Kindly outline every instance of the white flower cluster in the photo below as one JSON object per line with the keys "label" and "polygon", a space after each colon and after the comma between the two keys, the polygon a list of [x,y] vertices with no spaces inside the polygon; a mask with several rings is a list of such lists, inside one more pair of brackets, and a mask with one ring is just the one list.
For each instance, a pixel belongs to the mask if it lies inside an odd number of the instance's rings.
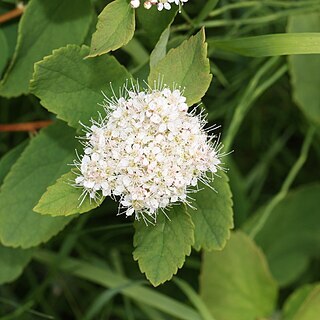
{"label": "white flower cluster", "polygon": [[127,97],[105,99],[103,104],[107,114],[104,119],[101,115],[98,121],[92,120],[92,125],[86,128],[86,135],[83,139],[84,153],[75,163],[78,173],[75,182],[75,186],[83,188],[83,200],[88,194],[91,199],[97,200],[102,196],[120,197],[120,208],[125,209],[126,217],[135,214],[136,219],[143,217],[147,222],[150,217],[154,222],[159,212],[174,203],[181,202],[188,203],[188,192],[195,192],[198,181],[208,182],[207,172],[215,173],[220,167],[220,145],[217,141],[213,142],[214,136],[209,137],[208,132],[204,128],[206,121],[201,115],[195,115],[196,110],[188,114],[186,99],[178,89],[174,90],[165,87],[161,89],[150,89],[140,92],[138,88],[127,90]]}
{"label": "white flower cluster", "polygon": [[[146,9],[150,9],[154,4],[160,12],[161,11],[164,9],[169,10],[171,9],[171,4],[174,3],[180,7],[186,2],[189,0],[150,0],[148,1],[144,1],[144,6]],[[131,0],[130,5],[131,3],[132,8],[138,8],[140,5],[140,0]]]}

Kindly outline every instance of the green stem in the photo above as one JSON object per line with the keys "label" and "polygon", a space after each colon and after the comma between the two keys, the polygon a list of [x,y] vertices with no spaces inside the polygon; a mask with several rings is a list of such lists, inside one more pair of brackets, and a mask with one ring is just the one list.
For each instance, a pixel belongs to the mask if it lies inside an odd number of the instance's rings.
{"label": "green stem", "polygon": [[195,20],[196,24],[198,24],[205,20],[218,3],[219,0],[208,0],[200,12]]}
{"label": "green stem", "polygon": [[71,258],[62,258],[57,254],[43,250],[36,250],[33,258],[37,261],[61,270],[78,277],[100,285],[107,288],[120,289],[121,293],[135,301],[155,308],[174,317],[184,320],[201,320],[200,314],[192,308],[182,303],[144,286],[139,283],[134,283],[130,280],[120,275],[105,268],[99,267],[86,262]]}
{"label": "green stem", "polygon": [[271,213],[278,203],[285,198],[288,193],[289,189],[300,170],[305,162],[306,161],[313,137],[315,133],[315,129],[311,126],[306,136],[301,149],[300,155],[296,162],[291,169],[282,186],[280,190],[276,196],[271,200],[264,210],[260,218],[249,234],[251,238],[255,238],[256,236],[261,230],[265,224],[269,217]]}
{"label": "green stem", "polygon": [[[299,8],[287,9],[283,10],[273,13],[262,16],[249,18],[229,19],[216,19],[199,23],[195,27],[199,28],[203,27],[208,28],[213,28],[233,26],[252,25],[260,25],[266,23],[271,23],[280,19],[282,19],[294,14],[299,14],[313,12],[320,9],[319,3],[314,3],[316,4]],[[190,24],[182,24],[181,25],[173,26],[171,31],[177,32],[182,31],[186,31],[190,29]]]}
{"label": "green stem", "polygon": [[202,26],[209,28],[238,25],[238,26],[245,25],[268,23],[281,19],[293,14],[305,13],[312,12],[320,8],[319,4],[318,4],[311,7],[290,9],[284,10],[266,15],[262,16],[249,18],[229,19],[224,19],[208,21],[203,23]]}
{"label": "green stem", "polygon": [[218,9],[214,10],[209,13],[209,16],[212,17],[219,15],[227,11],[231,10],[244,8],[257,6],[261,7],[265,6],[286,7],[301,7],[318,3],[317,0],[305,1],[305,3],[296,2],[278,1],[267,0],[265,1],[242,1],[238,3],[234,3],[227,5],[224,6]]}
{"label": "green stem", "polygon": [[190,302],[194,305],[201,315],[203,320],[216,320],[211,314],[207,307],[197,292],[193,289],[191,285],[187,284],[189,283],[179,278],[176,278],[173,280],[184,293],[188,298]]}
{"label": "green stem", "polygon": [[245,92],[242,97],[240,102],[236,109],[232,119],[226,136],[224,140],[224,151],[226,152],[230,151],[231,146],[243,120],[245,116],[255,100],[270,86],[280,78],[287,70],[286,66],[280,67],[274,75],[273,75],[259,87],[258,86],[260,80],[278,61],[280,57],[273,57],[268,60],[258,71],[252,79],[247,87]]}

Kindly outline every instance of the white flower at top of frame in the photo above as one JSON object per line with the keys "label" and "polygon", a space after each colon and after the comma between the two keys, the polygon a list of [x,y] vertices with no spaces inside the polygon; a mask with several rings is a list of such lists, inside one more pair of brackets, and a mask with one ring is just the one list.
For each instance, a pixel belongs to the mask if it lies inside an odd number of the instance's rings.
{"label": "white flower at top of frame", "polygon": [[137,88],[128,91],[127,96],[118,99],[114,97],[104,101],[106,116],[98,121],[92,120],[92,126],[86,127],[87,131],[84,144],[84,153],[75,164],[78,170],[78,175],[75,181],[77,187],[82,187],[84,196],[88,196],[95,200],[102,196],[119,197],[120,207],[127,216],[134,214],[137,219],[141,217],[155,221],[157,214],[172,204],[178,202],[189,203],[188,195],[191,186],[195,187],[199,181],[208,182],[207,172],[215,173],[220,168],[221,162],[220,145],[203,129],[206,123],[201,115],[196,115],[195,112],[189,113],[185,98],[179,89],[173,90],[165,88],[141,91]]}
{"label": "white flower at top of frame", "polygon": [[144,8],[148,10],[151,9],[152,5],[152,2],[150,1],[145,1],[144,4]]}
{"label": "white flower at top of frame", "polygon": [[[145,9],[151,9],[152,6],[157,6],[157,8],[160,12],[161,11],[164,9],[169,10],[172,8],[171,4],[175,4],[179,6],[180,7],[189,0],[148,0],[143,3]],[[132,8],[136,9],[140,7],[140,1],[138,0],[131,0],[130,3]]]}
{"label": "white flower at top of frame", "polygon": [[159,0],[157,6],[158,10],[161,11],[162,11],[164,7],[166,10],[170,10],[171,8],[171,6],[169,2],[167,1],[169,0]]}
{"label": "white flower at top of frame", "polygon": [[131,0],[130,3],[132,8],[138,8],[140,5],[140,0]]}
{"label": "white flower at top of frame", "polygon": [[171,8],[171,3],[173,3],[179,6],[180,7],[189,0],[158,0],[158,4],[157,4],[159,12],[160,11],[164,8],[168,10],[172,9]]}

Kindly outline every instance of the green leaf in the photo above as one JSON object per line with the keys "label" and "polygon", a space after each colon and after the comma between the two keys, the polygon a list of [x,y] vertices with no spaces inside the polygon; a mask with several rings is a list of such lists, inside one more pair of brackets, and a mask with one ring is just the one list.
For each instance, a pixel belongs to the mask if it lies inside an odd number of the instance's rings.
{"label": "green leaf", "polygon": [[[320,54],[317,55],[309,56],[304,55],[300,56],[291,56],[288,58],[293,92],[293,97],[298,106],[308,119],[319,127],[320,127],[320,74]],[[318,38],[314,40],[314,45],[318,47],[317,53],[320,53],[320,13],[309,13],[311,14],[295,15],[289,18],[288,27],[288,32],[319,32],[312,34],[315,39],[316,35]],[[299,42],[298,48],[303,47],[303,43]]]}
{"label": "green leaf", "polygon": [[9,50],[7,40],[5,36],[3,31],[0,28],[0,46],[1,50],[0,61],[0,79],[2,75],[2,72],[4,69],[7,63],[7,61],[9,57]]}
{"label": "green leaf", "polygon": [[145,273],[150,282],[155,286],[171,279],[173,275],[177,273],[178,269],[182,267],[185,260],[185,256],[191,254],[191,247],[194,242],[194,236],[193,232],[194,226],[188,213],[184,205],[174,206],[167,213],[170,220],[163,214],[159,214],[155,225],[147,225],[142,221],[135,221],[135,230],[134,243],[135,249],[133,253],[134,259],[138,261],[141,272]]}
{"label": "green leaf", "polygon": [[[1,29],[6,39],[6,41],[8,48],[8,58],[12,57],[13,54],[15,50],[17,40],[18,32],[18,21],[16,20],[12,20],[8,23],[1,24]],[[8,9],[7,5],[1,6],[2,3],[0,3],[0,14],[8,13]]]}
{"label": "green leaf", "polygon": [[115,0],[106,6],[98,17],[97,29],[92,38],[90,52],[88,57],[93,57],[101,55],[117,49],[128,43],[134,34],[135,26],[135,16],[134,11],[126,0]]}
{"label": "green leaf", "polygon": [[319,209],[319,203],[320,185],[316,184],[302,187],[291,193],[274,208],[264,226],[262,230],[257,234],[256,239],[257,244],[263,249],[269,263],[272,273],[280,285],[284,286],[291,283],[304,271],[308,264],[310,257],[317,256],[320,250],[320,239],[319,226],[320,222]]}
{"label": "green leaf", "polygon": [[[300,292],[300,296],[299,297],[295,297],[295,301],[297,304],[295,307],[297,310],[295,314],[290,318],[284,318],[284,320],[313,320],[318,319],[320,312],[320,286],[319,284],[314,286],[310,292],[305,298],[301,304],[301,302],[302,296],[306,295],[307,291],[311,290],[309,289],[305,290],[304,292]],[[293,303],[292,299],[290,303]]]}
{"label": "green leaf", "polygon": [[43,195],[33,210],[37,212],[45,215],[58,216],[67,216],[80,213],[84,213],[89,211],[97,207],[101,203],[103,199],[97,202],[90,200],[87,195],[80,207],[82,192],[82,188],[77,188],[71,185],[72,181],[73,184],[76,176],[72,171],[68,173],[61,176],[56,182],[56,183],[49,187]]}
{"label": "green leaf", "polygon": [[316,287],[320,288],[320,285],[314,285],[309,284],[301,287],[294,291],[289,297],[286,301],[283,308],[282,315],[283,320],[293,320],[295,317],[295,315],[301,306],[305,301],[306,299],[313,290]]}
{"label": "green leaf", "polygon": [[165,58],[160,61],[156,66],[151,68],[150,74],[148,80],[150,86],[153,87],[155,82],[157,82],[163,75],[163,83],[171,87],[175,84],[184,88],[184,95],[187,99],[188,106],[190,106],[197,102],[199,102],[206,92],[210,84],[212,77],[210,73],[210,66],[209,61],[207,58],[207,45],[205,42],[204,28],[199,33],[184,42],[178,47],[169,51]]}
{"label": "green leaf", "polygon": [[[29,262],[32,254],[32,250],[28,250],[16,249],[5,247],[0,244],[0,284],[10,282],[16,279],[21,273],[24,268]],[[5,156],[1,158],[0,163],[0,186],[8,173],[13,165],[19,158],[21,154],[27,145],[27,142],[23,142],[8,152]],[[0,190],[1,192],[1,185]]]}
{"label": "green leaf", "polygon": [[137,18],[145,32],[145,36],[149,39],[151,47],[155,46],[164,30],[172,23],[176,15],[178,10],[176,6],[170,10],[164,10],[160,12],[157,9],[155,5],[151,9],[147,10],[141,6],[137,10]]}
{"label": "green leaf", "polygon": [[170,26],[168,26],[163,32],[161,35],[159,40],[151,53],[150,58],[150,66],[151,68],[155,67],[158,63],[160,61],[165,57],[167,50],[167,44],[169,39],[170,33]]}
{"label": "green leaf", "polygon": [[192,204],[197,210],[188,209],[193,222],[195,226],[194,235],[195,233],[195,242],[193,246],[196,250],[200,250],[202,248],[206,250],[222,250],[230,236],[230,230],[233,226],[232,196],[228,182],[227,176],[221,172],[218,178],[217,176],[211,184],[211,186],[214,190],[209,187],[204,185],[200,185],[200,191],[192,195],[195,200]]}
{"label": "green leaf", "polygon": [[[28,142],[24,142],[12,149],[1,158],[0,163],[0,185],[2,184],[5,177],[8,173],[13,164],[16,162],[25,148]],[[1,185],[0,188],[1,190]]]}
{"label": "green leaf", "polygon": [[98,118],[98,112],[104,113],[103,107],[96,104],[103,102],[102,90],[109,97],[113,96],[110,85],[110,81],[115,92],[132,76],[122,67],[114,57],[107,55],[93,59],[89,59],[83,60],[89,51],[88,47],[82,46],[69,45],[69,46],[55,50],[52,55],[39,62],[35,66],[35,70],[33,79],[30,85],[31,92],[41,99],[41,104],[50,111],[56,114],[58,118],[68,122],[69,125],[78,128],[82,127],[79,122],[88,123],[91,117]]}
{"label": "green leaf", "polygon": [[31,79],[33,70],[34,63],[41,59],[46,55],[50,54],[53,49],[72,43],[78,44],[82,43],[88,30],[90,24],[92,13],[92,8],[89,0],[31,0],[28,4],[19,24],[19,34],[14,56],[9,68],[3,80],[0,84],[0,95],[7,97],[13,97],[28,93],[29,80]]}
{"label": "green leaf", "polygon": [[75,131],[62,123],[59,122],[43,130],[34,138],[30,142],[16,163],[15,163],[6,177],[1,189],[0,196],[0,240],[3,245],[7,246],[27,248],[38,245],[43,242],[47,241],[65,227],[65,225],[72,219],[63,217],[56,217],[42,216],[32,210],[48,186],[55,182],[58,177],[62,174],[68,171],[68,164],[71,163],[74,157],[74,149],[76,146]]}
{"label": "green leaf", "polygon": [[223,251],[204,252],[203,259],[202,273],[200,277],[200,292],[203,299],[207,305],[213,316],[220,320],[254,320],[271,315],[276,305],[277,295],[277,286],[270,273],[264,256],[262,252],[254,243],[251,239],[241,232],[237,232],[232,234],[231,238]]}
{"label": "green leaf", "polygon": [[290,34],[274,34],[241,38],[226,40],[220,40],[208,39],[209,46],[213,48],[235,53],[246,56],[257,57],[278,56],[282,55],[315,54],[320,53],[320,33],[294,33]]}
{"label": "green leaf", "polygon": [[9,248],[5,247],[0,244],[0,285],[14,280],[22,273],[23,269],[29,262],[31,258],[32,254],[32,250],[26,250]]}

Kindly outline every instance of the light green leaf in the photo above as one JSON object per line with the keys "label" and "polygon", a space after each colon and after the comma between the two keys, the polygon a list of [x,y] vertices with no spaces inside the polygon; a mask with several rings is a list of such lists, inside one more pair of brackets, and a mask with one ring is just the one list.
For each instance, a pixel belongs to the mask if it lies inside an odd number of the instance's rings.
{"label": "light green leaf", "polygon": [[29,81],[32,77],[33,67],[34,63],[41,59],[46,55],[50,54],[52,50],[71,43],[78,44],[82,43],[89,28],[92,16],[92,8],[89,0],[31,0],[28,4],[19,24],[19,34],[14,56],[9,68],[3,80],[0,85],[0,95],[7,97],[13,97],[28,93]]}
{"label": "light green leaf", "polygon": [[317,287],[320,288],[320,285],[313,284],[309,284],[301,287],[294,291],[289,297],[286,301],[283,308],[282,315],[283,320],[293,320],[295,317],[295,315],[301,306],[305,301],[306,299],[313,290],[313,289]]}
{"label": "light green leaf", "polygon": [[134,11],[126,0],[115,0],[106,6],[98,17],[97,29],[95,33],[93,34],[91,44],[90,53],[87,57],[93,57],[101,55],[117,49],[128,43],[133,36],[135,28],[135,16]]}
{"label": "light green leaf", "polygon": [[219,320],[254,320],[269,316],[272,314],[276,305],[277,295],[277,286],[270,273],[264,256],[262,252],[254,243],[251,239],[241,232],[231,234],[232,235],[224,250],[220,251],[204,252],[203,260],[202,273],[200,279],[200,292],[203,299],[214,317]]}
{"label": "light green leaf", "polygon": [[35,70],[33,79],[30,85],[31,92],[41,99],[41,104],[50,111],[56,114],[58,118],[68,122],[69,125],[78,128],[82,127],[79,122],[88,123],[91,118],[97,118],[100,111],[104,115],[103,107],[98,105],[103,99],[102,91],[109,97],[113,96],[110,83],[116,93],[131,76],[124,67],[120,65],[114,57],[107,55],[93,59],[89,59],[83,60],[89,51],[88,47],[82,46],[69,45],[69,46],[55,50],[52,55],[39,62],[35,66]]}
{"label": "light green leaf", "polygon": [[202,248],[206,250],[222,250],[230,236],[230,230],[233,226],[232,196],[228,182],[227,176],[221,172],[218,178],[217,176],[211,184],[211,186],[214,190],[209,187],[204,185],[200,185],[200,191],[199,191],[191,196],[196,200],[191,203],[197,210],[188,209],[193,222],[195,226],[195,238],[194,249],[199,250]]}
{"label": "light green leaf", "polygon": [[184,95],[187,99],[188,106],[190,106],[197,102],[199,102],[206,92],[210,84],[212,77],[210,73],[210,66],[209,61],[207,58],[207,45],[205,42],[204,28],[199,33],[184,42],[178,47],[169,51],[165,58],[160,61],[156,66],[151,68],[150,74],[148,80],[150,86],[153,87],[155,82],[157,82],[163,75],[163,83],[171,87],[175,84],[176,85],[185,88]]}
{"label": "light green leaf", "polygon": [[71,185],[75,180],[76,175],[72,171],[63,175],[56,182],[56,183],[49,187],[43,195],[33,210],[37,212],[45,215],[58,216],[67,216],[80,213],[84,213],[89,211],[97,207],[102,201],[95,202],[95,201],[89,199],[89,196],[87,196],[80,206],[81,201],[83,188],[77,188]]}
{"label": "light green leaf", "polygon": [[166,49],[170,34],[170,26],[168,26],[163,32],[161,35],[159,40],[151,53],[150,58],[150,67],[152,68],[156,66],[160,60],[162,60],[165,56],[167,51]]}
{"label": "light green leaf", "polygon": [[280,285],[284,286],[291,283],[304,271],[308,264],[310,257],[318,255],[320,248],[320,239],[319,226],[320,222],[319,209],[319,204],[320,184],[305,186],[291,193],[274,208],[265,224],[263,228],[257,235],[255,239],[257,243],[263,250],[266,256],[273,275]]}
{"label": "light green leaf", "polygon": [[[292,318],[285,318],[285,320],[313,320],[318,319],[320,312],[320,286],[319,284],[314,286],[314,287],[301,304],[296,312],[293,316]],[[304,294],[306,293],[305,291]]]}
{"label": "light green leaf", "polygon": [[55,182],[58,177],[62,174],[68,171],[68,164],[71,163],[74,157],[74,149],[76,146],[75,131],[62,123],[59,122],[43,130],[34,138],[30,142],[18,160],[12,167],[5,179],[0,192],[0,240],[3,245],[7,246],[27,248],[38,245],[43,242],[47,241],[61,230],[72,219],[63,217],[56,217],[42,216],[32,210],[48,186]]}
{"label": "light green leaf", "polygon": [[260,57],[304,54],[315,54],[320,53],[320,33],[293,33],[291,34],[274,34],[241,38],[226,40],[220,40],[208,39],[209,46],[215,48],[230,52],[236,53],[241,55],[253,57]]}
{"label": "light green leaf", "polygon": [[167,213],[170,220],[163,214],[159,214],[155,225],[147,225],[142,221],[135,221],[135,228],[134,243],[135,249],[133,253],[134,259],[138,261],[141,272],[145,273],[150,282],[155,286],[171,279],[174,274],[183,266],[185,260],[185,256],[191,254],[191,247],[194,242],[194,236],[193,232],[194,226],[188,213],[184,205],[174,206]]}
{"label": "light green leaf", "polygon": [[4,69],[7,63],[9,55],[9,50],[7,40],[5,36],[3,31],[0,28],[0,46],[1,50],[0,59],[0,79],[2,75],[2,72]]}
{"label": "light green leaf", "polygon": [[160,12],[157,9],[155,5],[151,9],[147,10],[141,6],[137,10],[137,18],[145,32],[146,39],[149,39],[151,48],[155,46],[164,30],[172,23],[176,15],[178,10],[176,6],[170,10],[164,10]]}
{"label": "light green leaf", "polygon": [[5,177],[8,173],[13,164],[17,161],[20,156],[22,152],[25,148],[27,144],[27,142],[23,142],[5,154],[0,160],[0,188],[1,190],[1,185]]}
{"label": "light green leaf", "polygon": [[[319,32],[317,33],[312,33],[313,37],[319,37],[313,43],[318,46],[317,55],[309,56],[304,55],[300,56],[291,56],[288,58],[293,90],[293,97],[298,106],[308,119],[319,127],[320,127],[320,67],[320,13],[309,13],[311,14],[296,15],[289,18],[288,27],[288,32]],[[298,48],[303,47],[303,42],[299,42]]]}
{"label": "light green leaf", "polygon": [[32,254],[32,250],[26,250],[9,248],[5,247],[0,244],[0,285],[14,280],[22,273],[23,269],[29,262],[31,258]]}

